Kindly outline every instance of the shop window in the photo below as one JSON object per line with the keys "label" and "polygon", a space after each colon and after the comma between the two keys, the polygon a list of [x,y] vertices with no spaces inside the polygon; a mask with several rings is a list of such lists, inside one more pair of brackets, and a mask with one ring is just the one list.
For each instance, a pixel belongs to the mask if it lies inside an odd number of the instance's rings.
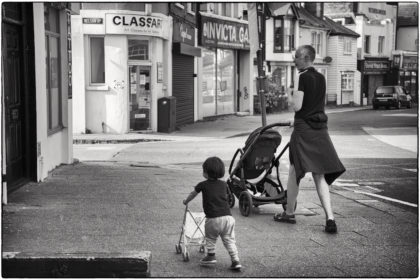
{"label": "shop window", "polygon": [[319,32],[312,32],[311,35],[311,46],[316,50],[316,54],[320,54],[322,49],[322,34]]}
{"label": "shop window", "polygon": [[352,52],[352,40],[349,38],[345,38],[344,41],[344,54],[351,54]]}
{"label": "shop window", "polygon": [[378,54],[383,54],[384,50],[384,45],[385,37],[383,36],[379,36],[378,39]]}
{"label": "shop window", "polygon": [[53,8],[46,3],[44,7],[45,31],[46,64],[46,85],[48,109],[48,131],[50,134],[62,129],[62,100],[61,81],[60,77],[61,73],[60,69],[61,65],[60,50],[60,39],[59,10]]}
{"label": "shop window", "polygon": [[281,53],[293,51],[295,47],[294,42],[294,34],[295,24],[293,19],[285,18],[275,18],[274,21],[274,53]]}
{"label": "shop window", "polygon": [[105,83],[105,67],[104,63],[105,59],[104,50],[104,37],[91,37],[90,40],[90,84],[101,84]]}
{"label": "shop window", "polygon": [[364,49],[365,53],[368,53],[369,55],[370,51],[370,36],[368,35],[365,36]]}
{"label": "shop window", "polygon": [[354,73],[352,72],[344,72],[346,73],[342,73],[341,80],[341,89],[344,91],[353,91],[354,85]]}
{"label": "shop window", "polygon": [[131,60],[149,60],[149,48],[148,41],[146,40],[129,40],[128,43],[129,50],[128,51],[128,58]]}

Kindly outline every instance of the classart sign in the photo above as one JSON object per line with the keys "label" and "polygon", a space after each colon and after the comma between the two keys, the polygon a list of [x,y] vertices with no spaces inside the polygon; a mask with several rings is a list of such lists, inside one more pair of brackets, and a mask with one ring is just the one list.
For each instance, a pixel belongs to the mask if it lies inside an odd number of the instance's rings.
{"label": "classart sign", "polygon": [[106,14],[105,20],[106,22],[106,34],[120,34],[137,35],[141,35],[161,37],[168,39],[169,37],[169,24],[167,20],[159,17],[143,15],[121,14]]}
{"label": "classart sign", "polygon": [[201,14],[200,39],[200,45],[207,47],[213,47],[229,49],[250,49],[249,39],[249,35],[248,24],[242,22],[236,21],[232,21],[224,19],[218,17],[214,17]]}

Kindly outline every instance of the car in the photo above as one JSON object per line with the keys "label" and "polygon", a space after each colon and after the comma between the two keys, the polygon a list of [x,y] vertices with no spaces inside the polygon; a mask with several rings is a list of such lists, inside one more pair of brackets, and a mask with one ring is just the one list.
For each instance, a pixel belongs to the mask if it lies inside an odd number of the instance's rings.
{"label": "car", "polygon": [[382,106],[386,107],[387,110],[391,107],[394,107],[398,109],[402,107],[411,108],[412,104],[411,96],[406,93],[405,89],[401,86],[380,86],[375,89],[373,100],[372,98],[372,105],[375,110]]}

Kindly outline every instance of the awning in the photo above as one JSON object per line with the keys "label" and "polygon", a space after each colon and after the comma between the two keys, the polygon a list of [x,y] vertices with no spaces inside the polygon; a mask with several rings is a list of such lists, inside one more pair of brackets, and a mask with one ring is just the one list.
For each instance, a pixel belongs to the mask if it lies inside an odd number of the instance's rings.
{"label": "awning", "polygon": [[185,55],[200,57],[201,57],[201,49],[196,47],[191,46],[180,42],[174,42],[173,45],[173,52],[180,54]]}

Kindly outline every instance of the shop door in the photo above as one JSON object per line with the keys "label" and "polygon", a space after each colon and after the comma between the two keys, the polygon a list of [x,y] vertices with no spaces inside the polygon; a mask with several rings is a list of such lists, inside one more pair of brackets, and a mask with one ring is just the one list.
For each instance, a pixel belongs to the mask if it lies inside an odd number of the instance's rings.
{"label": "shop door", "polygon": [[370,105],[372,104],[372,100],[375,91],[378,86],[382,86],[383,84],[383,75],[369,75],[368,82],[368,95],[369,93],[368,100],[368,105]]}
{"label": "shop door", "polygon": [[216,109],[217,115],[221,115],[230,114],[234,113],[234,99],[235,95],[234,92],[235,88],[234,83],[235,78],[234,74],[234,51],[230,50],[225,50],[217,49],[217,77],[216,81],[217,91]]}
{"label": "shop door", "polygon": [[151,129],[151,122],[150,118],[151,114],[151,89],[150,87],[151,83],[150,70],[151,70],[149,66],[131,65],[129,67],[129,96],[130,118],[130,131],[142,131]]}

